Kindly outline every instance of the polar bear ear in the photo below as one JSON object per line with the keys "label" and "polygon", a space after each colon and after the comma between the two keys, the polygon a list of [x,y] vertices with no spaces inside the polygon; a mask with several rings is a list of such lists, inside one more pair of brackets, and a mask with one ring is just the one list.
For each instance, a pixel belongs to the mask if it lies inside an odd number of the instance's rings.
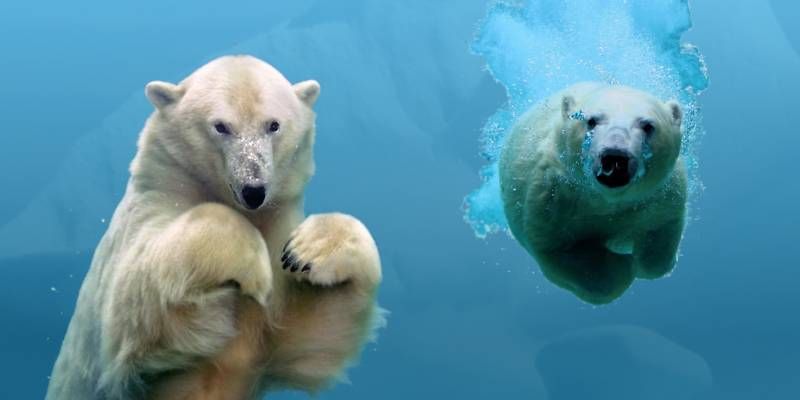
{"label": "polar bear ear", "polygon": [[562,115],[565,120],[570,118],[573,113],[575,106],[575,101],[573,97],[569,95],[565,95],[562,99],[561,104]]}
{"label": "polar bear ear", "polygon": [[146,85],[145,93],[149,100],[153,105],[157,109],[161,110],[177,102],[183,95],[183,89],[176,85],[171,83],[159,81],[152,81]]}
{"label": "polar bear ear", "polygon": [[676,126],[680,126],[682,122],[683,114],[682,108],[678,102],[674,100],[672,100],[668,102],[667,101],[666,105],[671,117],[672,123]]}
{"label": "polar bear ear", "polygon": [[294,85],[293,88],[298,98],[310,107],[314,105],[319,95],[320,91],[320,86],[318,82],[314,80],[309,80],[301,82]]}

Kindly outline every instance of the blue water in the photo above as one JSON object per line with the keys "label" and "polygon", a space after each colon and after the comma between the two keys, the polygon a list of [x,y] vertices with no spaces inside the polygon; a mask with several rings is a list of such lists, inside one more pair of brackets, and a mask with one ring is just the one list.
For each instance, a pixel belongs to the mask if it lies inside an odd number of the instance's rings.
{"label": "blue water", "polygon": [[[0,355],[0,399],[41,399],[81,282],[93,250],[124,188],[138,132],[150,110],[142,89],[150,79],[177,80],[216,55],[247,52],[270,61],[292,81],[317,78],[324,88],[318,104],[317,173],[307,191],[308,212],[340,210],[359,216],[371,229],[382,251],[384,278],[379,301],[392,313],[377,342],[367,346],[360,363],[348,373],[350,381],[320,395],[324,399],[462,398],[467,399],[794,399],[800,397],[800,274],[797,248],[800,193],[794,162],[799,145],[796,93],[800,93],[800,4],[789,0],[691,1],[692,28],[681,39],[700,48],[711,75],[708,89],[698,97],[705,133],[695,148],[703,190],[697,193],[677,268],[669,278],[638,283],[617,302],[603,307],[589,307],[543,278],[532,259],[506,234],[479,239],[463,219],[462,198],[481,185],[483,126],[507,101],[506,89],[486,70],[487,58],[474,52],[474,38],[491,7],[486,0],[405,0],[189,2],[138,1],[122,5],[98,1],[73,2],[4,0],[0,5],[0,93],[4,145],[0,147],[3,194],[0,198]],[[270,399],[306,398],[298,393],[280,393]]]}

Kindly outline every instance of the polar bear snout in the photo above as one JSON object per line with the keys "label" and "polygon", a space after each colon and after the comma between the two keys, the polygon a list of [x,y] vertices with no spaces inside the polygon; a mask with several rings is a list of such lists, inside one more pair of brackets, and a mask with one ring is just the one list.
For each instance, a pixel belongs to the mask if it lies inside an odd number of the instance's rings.
{"label": "polar bear snout", "polygon": [[595,175],[598,182],[603,185],[610,188],[619,188],[628,185],[637,174],[638,170],[638,162],[635,156],[626,150],[617,148],[609,148],[604,150],[600,153],[598,162],[595,166]]}
{"label": "polar bear snout", "polygon": [[251,135],[225,142],[222,147],[222,153],[227,169],[227,175],[226,179],[236,202],[241,208],[253,211],[259,209],[267,203],[273,181],[273,163],[272,144],[267,137]]}
{"label": "polar bear snout", "polygon": [[246,208],[253,210],[260,208],[265,203],[267,189],[265,185],[244,185],[241,189],[237,196]]}

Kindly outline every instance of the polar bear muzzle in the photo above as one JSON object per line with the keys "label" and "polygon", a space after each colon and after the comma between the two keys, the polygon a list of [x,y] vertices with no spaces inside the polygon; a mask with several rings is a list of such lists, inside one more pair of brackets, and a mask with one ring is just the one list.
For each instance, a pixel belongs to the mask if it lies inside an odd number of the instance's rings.
{"label": "polar bear muzzle", "polygon": [[610,188],[618,188],[628,185],[636,174],[638,169],[638,162],[636,158],[626,150],[612,148],[603,150],[600,155],[599,163],[596,167],[595,175],[598,182],[603,185]]}
{"label": "polar bear muzzle", "polygon": [[243,137],[227,137],[222,143],[222,154],[225,161],[227,172],[227,181],[235,200],[242,208],[253,211],[258,209],[268,202],[268,197],[273,175],[272,137],[251,134]]}

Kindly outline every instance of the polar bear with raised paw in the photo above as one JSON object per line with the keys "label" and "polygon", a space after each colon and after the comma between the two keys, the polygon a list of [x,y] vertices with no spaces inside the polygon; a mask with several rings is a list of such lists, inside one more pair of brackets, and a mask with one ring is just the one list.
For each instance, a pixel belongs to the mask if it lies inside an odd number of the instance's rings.
{"label": "polar bear with raised paw", "polygon": [[581,83],[570,87],[535,106],[520,118],[505,142],[499,165],[501,187],[505,213],[513,235],[537,260],[546,277],[589,303],[598,304],[609,303],[623,294],[635,277],[649,279],[661,277],[673,269],[684,226],[687,192],[687,178],[683,162],[680,157],[682,110],[676,101],[664,102],[645,92],[628,87],[593,83]]}
{"label": "polar bear with raised paw", "polygon": [[315,80],[291,84],[275,68],[251,56],[227,56],[209,62],[180,83],[150,82],[145,93],[155,108],[141,134],[127,189],[97,250],[79,295],[78,302],[50,380],[47,399],[257,399],[270,389],[292,388],[314,392],[334,382],[356,356],[382,317],[374,301],[381,274],[378,250],[367,228],[358,219],[342,214],[303,215],[303,190],[313,173],[314,113],[312,109],[320,90]]}

